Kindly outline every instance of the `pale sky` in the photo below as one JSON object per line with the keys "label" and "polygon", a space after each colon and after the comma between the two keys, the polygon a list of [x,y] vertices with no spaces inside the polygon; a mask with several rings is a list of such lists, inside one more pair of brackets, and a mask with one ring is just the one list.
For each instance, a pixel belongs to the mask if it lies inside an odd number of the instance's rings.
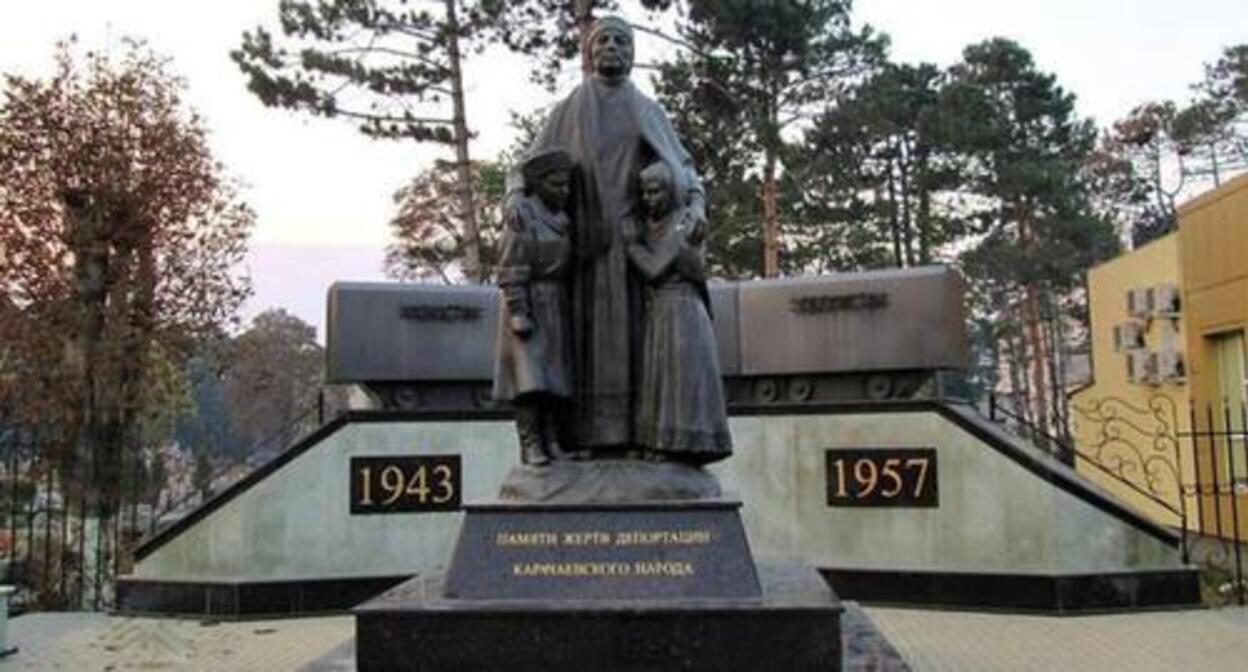
{"label": "pale sky", "polygon": [[[351,272],[351,279],[380,279],[380,249],[387,239],[392,193],[444,150],[364,139],[350,123],[264,108],[245,88],[243,77],[228,57],[244,32],[262,23],[276,33],[276,0],[0,0],[0,71],[34,75],[50,72],[53,41],[75,33],[85,48],[118,50],[121,36],[141,37],[173,59],[173,70],[189,81],[188,101],[205,117],[216,156],[245,184],[244,197],[258,212],[257,247],[251,258],[258,293],[250,311],[273,305],[321,305],[330,272]],[[891,35],[895,60],[953,63],[967,44],[997,35],[1014,38],[1031,51],[1042,69],[1055,73],[1061,84],[1078,95],[1078,111],[1106,125],[1146,99],[1187,97],[1187,87],[1201,76],[1201,62],[1214,60],[1225,45],[1248,41],[1248,10],[1242,0],[857,0],[855,18]],[[525,65],[514,59],[489,53],[468,63],[470,124],[479,135],[473,155],[488,158],[511,143],[507,109],[526,111],[551,102],[551,96],[527,81]],[[314,246],[325,254],[349,255],[351,261],[331,260],[292,279],[288,263],[269,263],[264,252],[284,245]],[[638,60],[653,58],[656,45],[638,41]],[[298,307],[300,316],[320,324],[320,315]],[[564,89],[572,87],[574,74],[567,74]]]}

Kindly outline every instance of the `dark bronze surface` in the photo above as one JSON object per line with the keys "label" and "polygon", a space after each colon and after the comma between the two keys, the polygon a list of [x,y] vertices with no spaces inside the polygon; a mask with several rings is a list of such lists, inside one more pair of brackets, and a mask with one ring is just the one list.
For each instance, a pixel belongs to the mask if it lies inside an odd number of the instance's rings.
{"label": "dark bronze surface", "polygon": [[963,283],[955,271],[944,266],[912,269],[849,273],[820,277],[744,282],[739,285],[740,346],[743,375],[799,374],[918,369],[963,369],[970,361],[964,326]]}
{"label": "dark bronze surface", "polygon": [[[709,283],[710,307],[730,409],[743,404],[910,398],[935,395],[932,384],[935,372],[963,370],[968,360],[960,277],[948,268],[894,270],[867,283],[873,274],[843,274],[816,278]],[[483,413],[494,404],[490,396],[497,321],[498,289],[488,286],[457,287],[379,283],[339,283],[330,289],[327,364],[331,382],[363,384],[374,393],[381,408],[452,409]],[[886,288],[890,297],[886,308],[799,314],[792,311],[794,300],[854,295],[864,283]],[[479,305],[483,311],[480,321],[419,321],[400,317],[398,305]],[[800,347],[765,346],[784,332]],[[914,318],[901,311],[903,306],[923,305]],[[446,341],[455,347],[433,350],[431,344]],[[868,335],[850,340],[848,334]]]}

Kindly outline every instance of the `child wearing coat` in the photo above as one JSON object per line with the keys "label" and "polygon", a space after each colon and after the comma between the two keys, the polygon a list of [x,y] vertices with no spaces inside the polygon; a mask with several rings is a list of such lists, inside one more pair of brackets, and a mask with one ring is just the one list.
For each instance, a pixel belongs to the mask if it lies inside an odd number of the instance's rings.
{"label": "child wearing coat", "polygon": [[521,165],[526,189],[513,218],[506,222],[497,276],[502,296],[493,396],[496,400],[513,402],[523,464],[544,465],[563,454],[559,444],[565,410],[573,389],[567,277],[572,257],[566,204],[570,192],[569,179],[573,164],[567,151],[556,148],[533,154]]}
{"label": "child wearing coat", "polygon": [[731,439],[728,429],[716,339],[710,317],[705,267],[700,243],[689,240],[695,234],[682,223],[675,197],[671,169],[659,161],[644,168],[640,174],[642,222],[626,221],[623,227],[629,260],[646,279],[641,375],[633,433],[647,460],[679,460],[699,465],[722,459],[731,454]]}

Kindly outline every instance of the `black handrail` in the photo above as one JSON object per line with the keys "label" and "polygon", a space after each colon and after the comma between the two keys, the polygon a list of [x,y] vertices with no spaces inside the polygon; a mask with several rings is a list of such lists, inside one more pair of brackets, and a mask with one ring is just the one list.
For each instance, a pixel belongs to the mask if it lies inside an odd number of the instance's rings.
{"label": "black handrail", "polygon": [[[1174,515],[1179,519],[1181,527],[1185,530],[1187,522],[1185,508],[1181,491],[1179,507],[1144,489],[1111,468],[1100,463],[1095,456],[1079,449],[1073,442],[1065,441],[1046,432],[1027,419],[1005,408],[998,403],[995,393],[989,393],[989,420],[1009,428],[1008,423],[1002,421],[999,416],[1003,416],[1008,420],[1015,422],[1027,434],[1022,437],[1039,444],[1034,437],[1040,437],[1047,445],[1039,446],[1067,465],[1074,468],[1076,458],[1082,459],[1085,463]],[[1048,446],[1056,446],[1058,450],[1054,451]]]}
{"label": "black handrail", "polygon": [[[248,465],[250,456],[262,447],[287,434],[292,428],[296,428],[314,414],[321,424],[324,420],[324,411],[323,402],[319,399],[277,430],[251,445],[238,456],[232,458],[224,464],[213,469],[207,481],[211,484],[232,469],[249,466],[248,472],[258,468],[264,463]],[[157,522],[166,515],[176,511],[196,498],[205,499],[203,492],[198,489],[194,489],[179,499],[169,502],[159,511],[153,511],[149,522],[148,537],[157,533]],[[268,459],[274,459],[297,441],[302,436],[296,436]],[[169,521],[169,525],[177,521]]]}

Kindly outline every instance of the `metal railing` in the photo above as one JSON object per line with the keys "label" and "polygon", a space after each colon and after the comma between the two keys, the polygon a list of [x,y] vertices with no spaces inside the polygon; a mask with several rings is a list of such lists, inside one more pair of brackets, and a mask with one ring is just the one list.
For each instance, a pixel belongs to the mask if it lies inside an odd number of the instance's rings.
{"label": "metal railing", "polygon": [[[190,513],[207,498],[198,487],[159,506],[157,502],[170,485],[164,482],[155,497],[139,490],[140,474],[146,467],[133,450],[123,451],[120,493],[116,493],[111,512],[100,506],[101,494],[92,482],[98,471],[93,455],[74,460],[52,428],[16,426],[0,416],[0,581],[17,587],[11,603],[16,614],[26,610],[107,609],[112,605],[114,579],[128,570],[141,537]],[[269,453],[272,460],[324,421],[324,400],[320,398],[277,429],[236,456],[214,464],[208,480],[217,492],[268,462],[253,459],[256,454]]]}
{"label": "metal railing", "polygon": [[[151,536],[172,525],[216,494],[227,488],[278,456],[317,426],[324,423],[324,404],[322,395],[315,404],[305,409],[280,428],[250,446],[238,455],[216,464],[206,479],[208,486],[207,491],[195,487],[180,498],[168,502],[151,516],[146,535]],[[269,454],[268,459],[256,461],[255,456]],[[317,418],[315,427],[306,425],[313,417]],[[309,429],[300,432],[305,426]],[[276,451],[270,451],[276,445]]]}
{"label": "metal railing", "polygon": [[[1149,408],[1143,409],[1116,398],[1103,398],[1089,407],[1072,406],[1074,420],[1095,425],[1094,430],[1086,434],[1097,438],[1081,445],[1072,438],[1059,438],[1044,431],[1026,418],[1002,406],[993,393],[988,402],[988,418],[1032,443],[1062,463],[1078,470],[1087,470],[1130,492],[1168,514],[1173,519],[1158,521],[1179,530],[1183,563],[1190,560],[1188,540],[1189,519],[1186,498],[1181,496],[1182,484],[1180,465],[1182,460],[1177,406],[1169,397],[1155,396],[1149,403]],[[1129,415],[1128,411],[1154,419],[1154,427],[1144,428]],[[1146,437],[1150,445],[1145,451],[1131,438]]]}
{"label": "metal railing", "polygon": [[1193,404],[1182,414],[1176,400],[1157,392],[1141,402],[1109,396],[1084,404],[1072,404],[1071,418],[1080,441],[1054,437],[1000,403],[995,395],[989,395],[987,413],[989,419],[1036,445],[1056,459],[1149,506],[1153,519],[1178,531],[1183,563],[1194,562],[1230,577],[1224,587],[1242,607],[1248,600],[1248,551],[1244,547],[1248,542],[1248,405],[1228,400],[1198,408]]}

